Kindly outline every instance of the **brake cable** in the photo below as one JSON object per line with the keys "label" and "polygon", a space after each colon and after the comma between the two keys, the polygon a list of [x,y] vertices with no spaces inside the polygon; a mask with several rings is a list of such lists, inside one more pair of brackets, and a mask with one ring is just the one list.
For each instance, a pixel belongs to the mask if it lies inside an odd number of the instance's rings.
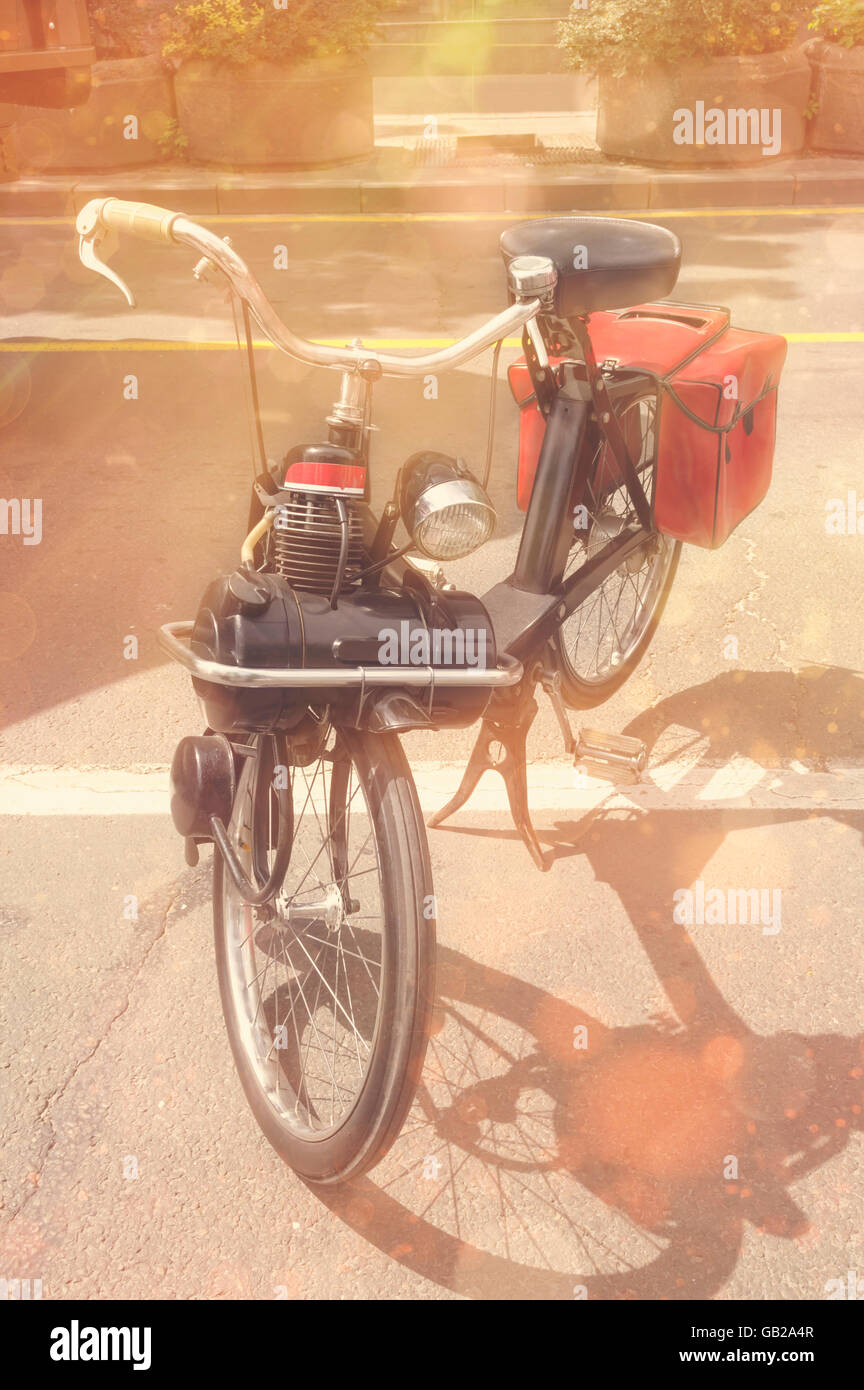
{"label": "brake cable", "polygon": [[493,352],[487,442],[486,458],[482,482],[482,488],[486,491],[490,475],[493,449],[495,421],[495,407],[499,357],[503,339],[499,339],[496,343]]}
{"label": "brake cable", "polygon": [[245,357],[247,372],[244,378],[244,401],[250,438],[253,479],[257,477],[255,459],[256,451],[260,457],[261,471],[267,473],[268,465],[262,427],[250,314],[247,303],[232,288],[230,292],[233,322],[238,351],[243,355],[244,347],[242,342],[237,310],[239,302],[242,307],[243,335],[245,339]]}

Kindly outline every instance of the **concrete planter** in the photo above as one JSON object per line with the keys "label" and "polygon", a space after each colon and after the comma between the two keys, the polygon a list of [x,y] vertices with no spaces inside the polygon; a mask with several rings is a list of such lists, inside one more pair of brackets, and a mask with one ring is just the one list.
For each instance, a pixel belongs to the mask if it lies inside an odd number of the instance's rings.
{"label": "concrete planter", "polygon": [[810,125],[808,144],[814,149],[833,153],[864,154],[864,46],[849,48],[817,39],[807,45],[807,55],[813,68],[814,96],[818,104],[817,114]]}
{"label": "concrete planter", "polygon": [[767,164],[770,158],[793,155],[803,149],[806,133],[804,112],[809,96],[811,78],[809,62],[799,48],[771,54],[686,63],[673,67],[655,66],[621,78],[600,77],[597,142],[602,151],[610,156],[643,162],[689,165]]}
{"label": "concrete planter", "polygon": [[19,107],[17,117],[18,158],[22,172],[128,168],[157,161],[164,157],[158,142],[174,116],[172,78],[158,57],[149,57],[98,62],[92,67],[92,84],[88,102],[74,109],[49,110],[33,107]]}
{"label": "concrete planter", "polygon": [[368,68],[354,57],[310,61],[288,67],[264,61],[237,66],[200,60],[182,64],[174,78],[179,123],[189,142],[188,155],[195,160],[236,167],[265,166],[308,167],[339,163],[369,155],[373,147],[372,81]]}

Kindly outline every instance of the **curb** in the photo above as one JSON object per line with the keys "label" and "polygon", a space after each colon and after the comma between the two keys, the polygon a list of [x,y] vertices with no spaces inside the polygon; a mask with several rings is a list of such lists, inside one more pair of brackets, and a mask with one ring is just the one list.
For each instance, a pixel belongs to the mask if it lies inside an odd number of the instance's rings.
{"label": "curb", "polygon": [[864,205],[864,160],[818,158],[784,161],[783,166],[675,171],[599,164],[560,166],[553,177],[540,169],[472,170],[420,169],[411,177],[374,163],[312,174],[270,173],[229,174],[215,170],[150,168],[83,175],[63,174],[24,179],[0,185],[0,217],[72,217],[90,198],[111,195],[181,207],[189,216],[298,215],[475,215],[623,211]]}

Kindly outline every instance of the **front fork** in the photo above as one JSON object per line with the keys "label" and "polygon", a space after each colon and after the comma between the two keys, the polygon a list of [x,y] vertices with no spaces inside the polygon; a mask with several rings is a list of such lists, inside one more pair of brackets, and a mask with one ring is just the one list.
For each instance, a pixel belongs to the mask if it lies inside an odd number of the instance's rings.
{"label": "front fork", "polygon": [[350,777],[352,762],[340,738],[334,751],[327,812],[328,818],[329,852],[334,881],[339,890],[346,914],[359,912],[360,903],[350,895],[348,883],[351,867],[348,856],[347,833],[348,814],[351,795],[350,790]]}

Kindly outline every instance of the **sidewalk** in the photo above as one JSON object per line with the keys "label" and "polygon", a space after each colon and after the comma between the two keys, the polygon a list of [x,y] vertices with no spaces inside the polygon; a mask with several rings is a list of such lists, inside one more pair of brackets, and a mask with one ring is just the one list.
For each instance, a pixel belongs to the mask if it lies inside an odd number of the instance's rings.
{"label": "sidewalk", "polygon": [[307,171],[232,171],[182,163],[145,166],[134,170],[42,175],[0,185],[0,217],[71,216],[92,197],[108,194],[180,207],[190,215],[510,214],[669,210],[714,207],[803,207],[864,204],[864,160],[811,154],[741,167],[685,169],[619,163],[605,159],[593,143],[594,111],[475,115],[470,113],[439,114],[434,123],[414,114],[381,114],[376,121],[376,147],[370,159],[327,169]]}

